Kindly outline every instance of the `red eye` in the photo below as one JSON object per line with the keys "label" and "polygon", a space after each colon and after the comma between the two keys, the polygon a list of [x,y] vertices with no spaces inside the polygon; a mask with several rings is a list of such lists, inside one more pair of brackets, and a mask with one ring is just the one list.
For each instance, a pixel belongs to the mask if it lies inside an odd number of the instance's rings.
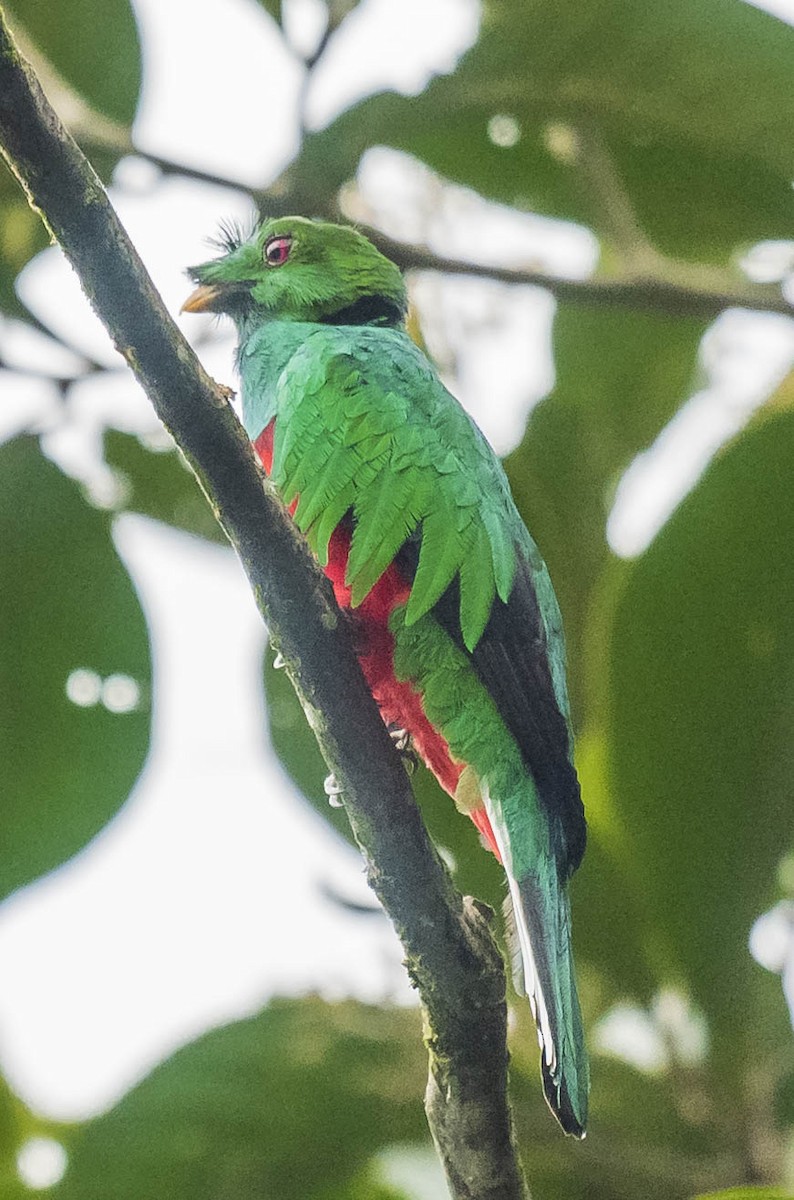
{"label": "red eye", "polygon": [[289,256],[293,240],[291,235],[282,235],[269,238],[265,244],[263,255],[265,264],[270,267],[277,267],[283,265],[287,260]]}

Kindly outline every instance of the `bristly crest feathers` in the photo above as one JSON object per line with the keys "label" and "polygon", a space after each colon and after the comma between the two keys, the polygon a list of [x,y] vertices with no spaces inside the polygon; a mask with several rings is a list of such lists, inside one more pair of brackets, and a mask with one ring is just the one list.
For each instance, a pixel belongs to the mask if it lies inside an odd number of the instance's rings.
{"label": "bristly crest feathers", "polygon": [[184,307],[189,311],[211,311],[230,315],[240,327],[248,330],[265,321],[280,320],[350,325],[373,324],[398,326],[403,322],[407,306],[405,287],[399,268],[354,228],[297,217],[279,217],[261,221],[248,230],[236,221],[223,222],[213,243],[222,255],[188,270],[198,287]]}
{"label": "bristly crest feathers", "polygon": [[233,253],[254,236],[258,223],[257,215],[253,214],[244,221],[237,218],[223,218],[219,221],[217,234],[206,239],[207,244],[214,249],[221,251],[224,255]]}

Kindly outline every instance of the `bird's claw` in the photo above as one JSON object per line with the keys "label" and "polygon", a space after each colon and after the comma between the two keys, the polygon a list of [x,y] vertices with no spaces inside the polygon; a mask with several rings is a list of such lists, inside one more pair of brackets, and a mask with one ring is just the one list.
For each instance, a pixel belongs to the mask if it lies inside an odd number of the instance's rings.
{"label": "bird's claw", "polygon": [[395,726],[390,726],[388,732],[394,746],[400,755],[404,768],[409,776],[413,774],[418,764],[418,758],[412,746],[410,733],[406,729]]}
{"label": "bird's claw", "polygon": [[[392,725],[389,729],[390,738],[399,754],[407,774],[412,775],[418,763],[417,755],[412,748],[409,731]],[[324,790],[330,806],[335,808],[344,807],[343,790],[334,774],[330,773],[324,780]],[[279,663],[281,656],[277,654],[274,666],[284,665],[283,660]]]}
{"label": "bird's claw", "polygon": [[396,749],[401,753],[407,750],[411,744],[409,732],[405,729],[393,725],[388,728],[389,735]]}
{"label": "bird's claw", "polygon": [[330,806],[336,808],[343,807],[343,790],[333,773],[331,773],[324,779],[324,790]]}

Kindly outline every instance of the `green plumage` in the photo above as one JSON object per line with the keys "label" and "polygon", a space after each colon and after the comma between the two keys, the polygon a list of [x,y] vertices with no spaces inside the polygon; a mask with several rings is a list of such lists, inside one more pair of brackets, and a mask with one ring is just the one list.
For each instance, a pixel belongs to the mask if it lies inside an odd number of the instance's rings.
{"label": "green plumage", "polygon": [[399,271],[354,230],[282,217],[262,224],[250,237],[229,240],[224,256],[192,271],[199,287],[185,307],[227,312],[237,322],[245,424],[253,440],[275,420],[271,476],[322,566],[328,563],[330,538],[342,526],[351,532],[344,581],[354,613],[393,564],[411,592],[388,616],[394,677],[417,693],[454,778],[465,768],[456,788],[439,775],[462,809],[487,813],[509,881],[518,987],[529,992],[538,1025],[545,1095],[566,1131],[582,1136],[587,1119],[588,1070],[571,953],[567,881],[584,850],[584,822],[571,754],[564,648],[559,610],[546,568],[513,503],[501,465],[481,434],[404,331],[405,291]]}
{"label": "green plumage", "polygon": [[[472,650],[481,637],[496,593],[507,600],[515,566],[516,545],[502,532],[516,516],[504,476],[489,447],[435,377],[420,351],[397,329],[307,327],[304,343],[279,374],[275,392],[276,422],[272,476],[287,504],[300,497],[294,517],[322,564],[326,560],[329,534],[351,507],[355,523],[346,579],[353,589],[353,605],[358,606],[409,537],[421,527],[419,560],[405,616],[408,626],[427,613],[465,567],[465,586],[461,587],[460,618],[465,646]],[[276,321],[253,334],[245,355],[257,359],[280,332]],[[407,381],[398,392],[395,379]]]}

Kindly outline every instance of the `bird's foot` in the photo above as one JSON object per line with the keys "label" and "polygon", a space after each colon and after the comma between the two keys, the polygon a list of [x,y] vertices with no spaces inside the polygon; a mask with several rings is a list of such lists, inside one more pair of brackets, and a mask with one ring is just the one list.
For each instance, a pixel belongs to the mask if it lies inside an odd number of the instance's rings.
{"label": "bird's foot", "polygon": [[343,797],[343,791],[341,786],[337,780],[335,775],[331,773],[324,779],[324,790],[330,806],[336,808],[343,807],[344,802]]}
{"label": "bird's foot", "polygon": [[409,776],[413,774],[418,764],[418,758],[412,746],[410,733],[406,729],[390,724],[388,731],[394,746],[400,755],[401,760],[406,771]]}
{"label": "bird's foot", "polygon": [[[395,747],[399,754],[407,774],[412,775],[418,764],[418,758],[412,747],[410,734],[407,730],[394,726],[389,726],[388,732]],[[324,779],[324,790],[330,806],[335,808],[344,807],[343,790],[335,775],[331,773]],[[277,655],[274,666],[285,665],[277,661],[281,656]]]}
{"label": "bird's foot", "polygon": [[283,669],[286,665],[286,661],[280,651],[276,651],[273,661],[273,668],[277,670]]}

